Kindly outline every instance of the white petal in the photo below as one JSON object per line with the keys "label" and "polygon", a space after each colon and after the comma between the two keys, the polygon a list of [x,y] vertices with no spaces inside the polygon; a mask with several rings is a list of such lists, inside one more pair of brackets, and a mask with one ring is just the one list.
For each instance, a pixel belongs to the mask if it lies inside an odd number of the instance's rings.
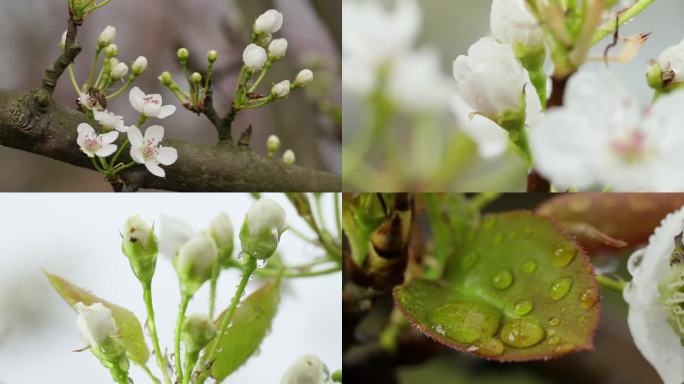
{"label": "white petal", "polygon": [[157,161],[163,165],[170,165],[176,162],[178,157],[177,150],[171,147],[160,147],[157,156]]}
{"label": "white petal", "polygon": [[176,111],[176,107],[172,105],[167,105],[161,107],[159,112],[156,118],[163,119],[171,115]]}
{"label": "white petal", "polygon": [[161,177],[165,177],[165,172],[158,164],[155,160],[150,159],[145,161],[145,165],[149,172],[156,176]]}
{"label": "white petal", "polygon": [[113,154],[117,149],[117,145],[113,144],[105,144],[97,150],[96,155],[100,157],[107,157]]}
{"label": "white petal", "polygon": [[179,248],[193,237],[195,230],[185,221],[167,216],[161,216],[158,222],[159,246],[159,250],[161,254],[170,259],[174,258]]}
{"label": "white petal", "polygon": [[164,134],[164,130],[163,126],[157,125],[153,125],[146,129],[144,137],[146,144],[149,140],[150,141],[155,144],[157,144],[162,141]]}
{"label": "white petal", "polygon": [[142,112],[145,116],[152,117],[156,117],[159,113],[161,108],[159,104],[155,104],[147,102],[148,103],[144,103],[142,110]]}
{"label": "white petal", "polygon": [[144,139],[142,134],[139,129],[135,126],[131,126],[130,128],[129,126],[128,133],[127,131],[129,142],[130,142],[132,147],[143,147],[144,143]]}
{"label": "white petal", "polygon": [[480,155],[484,158],[493,158],[502,155],[508,147],[509,141],[507,132],[495,123],[485,117],[478,115],[470,115],[475,111],[469,107],[460,95],[454,95],[451,99],[451,105],[453,113],[455,114],[459,123],[459,127],[477,143]]}
{"label": "white petal", "polygon": [[558,187],[564,189],[574,187],[585,189],[592,186],[596,182],[593,168],[599,156],[607,150],[603,147],[605,141],[600,132],[584,115],[562,109],[550,110],[537,126],[530,129],[530,145],[538,170]]}
{"label": "white petal", "polygon": [[680,340],[667,321],[668,315],[658,301],[660,295],[657,288],[658,283],[669,275],[669,257],[674,247],[674,237],[682,232],[684,220],[684,209],[680,209],[665,218],[650,239],[648,245],[642,254],[635,253],[630,259],[630,273],[634,277],[624,292],[624,298],[629,304],[628,324],[635,342],[641,353],[656,369],[666,384],[681,384],[684,380],[684,349],[681,345]]}
{"label": "white petal", "polygon": [[109,144],[115,142],[119,135],[119,132],[115,131],[112,131],[98,136],[103,144]]}
{"label": "white petal", "polygon": [[93,127],[86,123],[82,123],[77,126],[77,131],[79,134],[79,136],[88,136],[92,135],[93,136],[95,135],[95,131]]}
{"label": "white petal", "polygon": [[145,96],[144,92],[142,92],[140,88],[136,87],[135,87],[130,91],[129,96],[129,101],[132,107],[137,111],[142,113],[143,111],[143,106],[144,102],[143,99]]}
{"label": "white petal", "polygon": [[130,155],[133,160],[134,161],[139,164],[144,164],[145,162],[144,156],[143,153],[143,147],[141,147],[131,146],[130,151]]}

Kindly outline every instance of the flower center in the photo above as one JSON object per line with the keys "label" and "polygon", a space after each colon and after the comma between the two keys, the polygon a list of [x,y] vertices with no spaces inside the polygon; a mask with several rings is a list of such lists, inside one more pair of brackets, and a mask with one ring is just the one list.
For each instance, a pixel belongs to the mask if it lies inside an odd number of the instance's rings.
{"label": "flower center", "polygon": [[684,344],[684,245],[682,245],[682,233],[674,238],[675,246],[670,258],[670,274],[667,279],[660,283],[658,289],[660,293],[660,302],[670,314],[669,322],[673,330],[678,334],[683,346]]}
{"label": "flower center", "polygon": [[621,160],[630,164],[636,163],[642,160],[646,154],[646,134],[638,128],[636,128],[625,137],[615,138],[610,143],[610,147]]}
{"label": "flower center", "polygon": [[153,161],[157,157],[159,150],[158,146],[157,146],[155,141],[151,139],[147,139],[143,151],[143,157],[147,160],[153,159]]}
{"label": "flower center", "polygon": [[160,101],[150,96],[145,96],[143,99],[144,103],[148,104],[159,105],[160,105]]}
{"label": "flower center", "polygon": [[84,148],[90,152],[95,152],[99,149],[100,145],[100,143],[97,137],[98,136],[89,136],[85,138]]}

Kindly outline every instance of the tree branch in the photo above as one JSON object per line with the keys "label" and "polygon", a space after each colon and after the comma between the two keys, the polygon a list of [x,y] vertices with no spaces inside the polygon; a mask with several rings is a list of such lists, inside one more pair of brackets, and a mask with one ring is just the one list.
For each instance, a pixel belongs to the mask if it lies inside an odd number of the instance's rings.
{"label": "tree branch", "polygon": [[[341,176],[285,164],[277,160],[270,160],[247,149],[238,147],[227,142],[222,142],[214,146],[168,140],[167,144],[178,149],[179,160],[171,166],[166,167],[167,178],[159,178],[152,175],[141,165],[122,172],[118,180],[110,180],[115,190],[135,191],[141,188],[149,188],[178,191],[341,191]],[[40,88],[28,91],[0,90],[0,145],[19,149],[92,170],[89,158],[77,147],[76,140],[78,123],[87,122],[95,126],[84,114],[56,103],[52,98],[48,89]],[[128,153],[121,160],[129,161]]]}
{"label": "tree branch", "polygon": [[79,44],[75,41],[79,25],[70,14],[68,23],[66,39],[63,52],[54,63],[46,71],[42,83],[42,87],[50,93],[53,93],[58,80],[69,65],[71,64],[82,49]]}

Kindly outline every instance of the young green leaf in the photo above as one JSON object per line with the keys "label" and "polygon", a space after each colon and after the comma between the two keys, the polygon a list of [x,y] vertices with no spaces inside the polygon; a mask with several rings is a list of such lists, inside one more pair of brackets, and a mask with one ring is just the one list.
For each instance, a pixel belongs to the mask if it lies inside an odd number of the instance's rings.
{"label": "young green leaf", "polygon": [[[280,288],[281,276],[265,284],[240,303],[233,317],[231,324],[221,339],[213,341],[206,350],[215,352],[210,356],[203,356],[203,362],[213,362],[210,375],[220,382],[242,365],[255,352],[270,329],[272,321],[276,314],[280,298]],[[224,310],[214,323],[220,324],[225,312]],[[217,347],[213,348],[213,343],[219,343]]]}
{"label": "young green leaf", "polygon": [[592,338],[599,321],[599,290],[589,260],[579,246],[547,219],[528,212],[512,212],[487,216],[466,242],[463,248],[450,258],[441,281],[414,280],[394,290],[395,302],[406,318],[428,336],[450,347],[483,357],[503,361],[522,361],[553,358],[575,351],[592,348]]}
{"label": "young green leaf", "polygon": [[149,358],[149,352],[144,337],[143,331],[140,323],[134,314],[130,311],[124,308],[108,302],[93,295],[87,291],[58,276],[50,274],[46,272],[45,274],[57,292],[73,309],[76,303],[81,302],[86,305],[90,305],[98,302],[110,309],[129,357],[133,361],[144,366]]}

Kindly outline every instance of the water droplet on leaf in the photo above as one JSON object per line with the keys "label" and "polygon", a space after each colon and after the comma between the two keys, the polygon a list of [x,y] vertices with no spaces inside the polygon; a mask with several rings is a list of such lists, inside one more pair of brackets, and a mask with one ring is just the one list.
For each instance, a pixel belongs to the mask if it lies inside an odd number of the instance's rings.
{"label": "water droplet on leaf", "polygon": [[503,343],[499,340],[495,338],[490,338],[484,341],[483,341],[478,345],[479,347],[478,351],[480,355],[488,357],[494,357],[502,355],[504,351],[504,347]]}
{"label": "water droplet on leaf", "polygon": [[494,243],[498,244],[502,242],[503,240],[503,233],[500,232],[496,234],[494,238]]}
{"label": "water droplet on leaf", "polygon": [[512,284],[514,279],[513,275],[511,271],[506,269],[507,270],[501,270],[495,274],[492,279],[492,283],[493,287],[497,289],[502,290],[509,288]]}
{"label": "water droplet on leaf", "polygon": [[518,348],[525,348],[533,346],[542,341],[545,335],[545,331],[538,321],[532,318],[519,318],[511,320],[504,324],[501,330],[500,339],[506,344]]}
{"label": "water droplet on leaf", "polygon": [[549,318],[548,324],[549,322],[549,326],[554,327],[558,326],[560,323],[560,319],[554,317],[550,319]]}
{"label": "water droplet on leaf", "polygon": [[566,296],[570,290],[573,282],[572,278],[568,277],[557,278],[551,285],[550,290],[550,295],[553,300],[559,300]]}
{"label": "water droplet on leaf", "polygon": [[597,289],[592,287],[593,288],[588,288],[581,293],[579,298],[580,304],[583,308],[587,309],[591,308],[598,302],[599,298],[599,293]]}
{"label": "water droplet on leaf", "polygon": [[533,260],[527,260],[523,265],[523,271],[527,273],[532,273],[536,271],[537,267],[537,263]]}
{"label": "water droplet on leaf", "polygon": [[461,262],[462,267],[465,269],[469,269],[473,267],[478,261],[479,258],[477,252],[473,251],[466,253]]}
{"label": "water droplet on leaf", "polygon": [[481,302],[471,301],[456,301],[438,307],[432,314],[430,319],[432,323],[441,327],[443,332],[442,335],[461,343],[473,343],[479,340],[490,337],[495,334],[499,326],[501,316],[501,312],[494,307]]}
{"label": "water droplet on leaf", "polygon": [[552,264],[557,267],[564,267],[570,264],[574,259],[578,252],[577,248],[571,243],[566,242],[559,245],[554,252],[552,258]]}
{"label": "water droplet on leaf", "polygon": [[559,343],[561,340],[559,336],[553,336],[548,339],[548,344],[554,345]]}
{"label": "water droplet on leaf", "polygon": [[513,309],[513,313],[517,316],[523,316],[530,313],[533,309],[533,304],[531,301],[527,300],[520,300],[514,305]]}

